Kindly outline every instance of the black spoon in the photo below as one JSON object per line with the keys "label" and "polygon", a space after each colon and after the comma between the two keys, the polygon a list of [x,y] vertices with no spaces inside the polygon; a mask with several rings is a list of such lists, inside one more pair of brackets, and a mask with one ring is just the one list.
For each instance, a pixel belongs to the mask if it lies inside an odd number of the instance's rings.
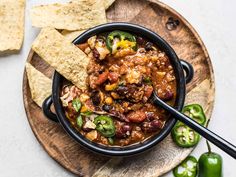
{"label": "black spoon", "polygon": [[205,138],[217,146],[235,159],[236,159],[236,146],[235,146],[221,137],[203,126],[199,124],[195,121],[187,116],[176,110],[163,101],[157,96],[155,92],[153,92],[151,98],[152,102],[157,105],[161,107],[167,111],[175,118],[184,123],[197,132]]}

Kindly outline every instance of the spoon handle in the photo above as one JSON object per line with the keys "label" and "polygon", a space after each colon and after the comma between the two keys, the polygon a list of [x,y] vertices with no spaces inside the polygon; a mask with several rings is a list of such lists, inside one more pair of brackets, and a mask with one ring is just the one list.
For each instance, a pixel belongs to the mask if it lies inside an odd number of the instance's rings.
{"label": "spoon handle", "polygon": [[154,103],[160,106],[170,113],[173,116],[180,121],[184,123],[197,132],[205,138],[217,146],[235,159],[236,159],[236,146],[235,146],[221,137],[203,126],[199,124],[195,121],[187,116],[178,111],[173,108],[156,96],[156,94],[152,94],[154,95],[154,99],[152,99],[153,103]]}

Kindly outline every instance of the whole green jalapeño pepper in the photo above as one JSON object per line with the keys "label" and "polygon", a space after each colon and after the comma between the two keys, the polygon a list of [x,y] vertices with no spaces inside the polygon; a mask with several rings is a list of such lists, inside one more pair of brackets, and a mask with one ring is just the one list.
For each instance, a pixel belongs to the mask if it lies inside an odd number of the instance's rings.
{"label": "whole green jalape\u00f1o pepper", "polygon": [[222,177],[222,165],[223,163],[222,158],[219,154],[212,152],[210,146],[207,140],[208,151],[200,156],[198,165],[199,171],[199,177]]}
{"label": "whole green jalape\u00f1o pepper", "polygon": [[[135,50],[137,49],[137,47],[136,38],[131,34],[127,32],[116,30],[108,34],[106,41],[107,48],[114,54],[118,49],[119,48],[129,48],[129,47]],[[119,41],[115,41],[116,37]]]}
{"label": "whole green jalape\u00f1o pepper", "polygon": [[102,115],[101,116],[97,116],[94,120],[94,122],[96,125],[96,130],[100,132],[103,136],[108,137],[113,137],[115,134],[115,128],[112,118],[108,116]]}
{"label": "whole green jalape\u00f1o pepper", "polygon": [[205,125],[206,121],[206,117],[204,113],[203,108],[198,104],[190,104],[192,105],[188,105],[184,107],[182,112],[186,115],[198,122],[199,124],[204,125]]}
{"label": "whole green jalape\u00f1o pepper", "polygon": [[175,177],[196,177],[197,173],[197,160],[196,158],[192,156],[188,156],[180,165],[175,168],[174,167],[173,173]]}
{"label": "whole green jalape\u00f1o pepper", "polygon": [[[187,148],[195,146],[199,141],[200,139],[200,135],[190,128],[183,123],[179,121],[178,121],[174,127],[171,133],[173,139],[178,146]],[[201,106],[197,104],[191,104],[193,105],[188,105],[184,107],[182,112],[202,125],[205,125],[206,121],[206,117]]]}

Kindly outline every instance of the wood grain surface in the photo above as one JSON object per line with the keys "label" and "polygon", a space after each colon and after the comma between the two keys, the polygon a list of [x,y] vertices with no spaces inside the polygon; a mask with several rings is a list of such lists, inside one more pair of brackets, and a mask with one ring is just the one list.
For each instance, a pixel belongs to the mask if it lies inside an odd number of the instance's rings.
{"label": "wood grain surface", "polygon": [[[173,142],[170,135],[150,151],[134,157],[122,158],[114,158],[104,157],[90,152],[82,147],[67,134],[60,125],[48,120],[43,114],[42,110],[32,101],[29,88],[26,74],[24,72],[23,87],[24,104],[29,123],[36,137],[49,155],[69,171],[79,176],[85,176],[104,177],[108,176],[121,177],[137,176],[144,177],[159,176],[167,172],[173,168],[189,155],[193,148],[184,149],[176,146]],[[197,33],[189,23],[180,15],[175,11],[161,2],[153,0],[149,1],[145,0],[118,0],[107,10],[107,17],[109,22],[119,21],[135,23],[146,27],[154,31],[164,38],[174,49],[179,57],[189,62],[193,65],[195,72],[194,78],[187,86],[186,104],[191,103],[198,103],[203,106],[208,118],[210,118],[213,109],[215,88],[213,71],[210,59],[206,49],[203,43]],[[36,54],[31,49],[27,61],[49,77],[53,74],[54,70],[48,65]]]}

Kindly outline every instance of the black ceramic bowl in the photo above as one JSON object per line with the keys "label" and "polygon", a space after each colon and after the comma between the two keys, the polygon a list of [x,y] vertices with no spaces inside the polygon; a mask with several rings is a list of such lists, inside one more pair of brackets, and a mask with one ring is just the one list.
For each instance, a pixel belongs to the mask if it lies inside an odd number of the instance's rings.
{"label": "black ceramic bowl", "polygon": [[[145,151],[151,148],[157,144],[165,138],[170,132],[177,120],[173,118],[169,118],[164,127],[160,132],[160,133],[148,139],[141,143],[131,145],[122,147],[111,147],[95,143],[90,141],[80,134],[70,123],[66,116],[60,100],[60,94],[64,77],[55,71],[53,81],[52,95],[44,101],[43,108],[44,114],[50,119],[58,122],[62,125],[66,132],[70,135],[80,144],[88,149],[92,151],[103,155],[114,156],[125,156],[134,155]],[[175,52],[166,41],[162,39],[159,35],[141,26],[136,25],[127,23],[110,23],[101,25],[88,30],[76,38],[73,42],[75,44],[79,44],[84,42],[90,37],[100,33],[106,32],[110,32],[114,30],[121,30],[129,32],[134,33],[145,38],[154,43],[162,50],[166,53],[169,58],[174,69],[175,74],[177,83],[177,92],[176,101],[174,106],[177,110],[181,110],[183,106],[185,98],[186,83],[188,83],[192,78],[193,74],[193,70],[191,66],[186,62],[180,61]],[[56,115],[51,112],[50,107],[53,102],[56,111]],[[186,74],[184,75],[183,68]]]}

